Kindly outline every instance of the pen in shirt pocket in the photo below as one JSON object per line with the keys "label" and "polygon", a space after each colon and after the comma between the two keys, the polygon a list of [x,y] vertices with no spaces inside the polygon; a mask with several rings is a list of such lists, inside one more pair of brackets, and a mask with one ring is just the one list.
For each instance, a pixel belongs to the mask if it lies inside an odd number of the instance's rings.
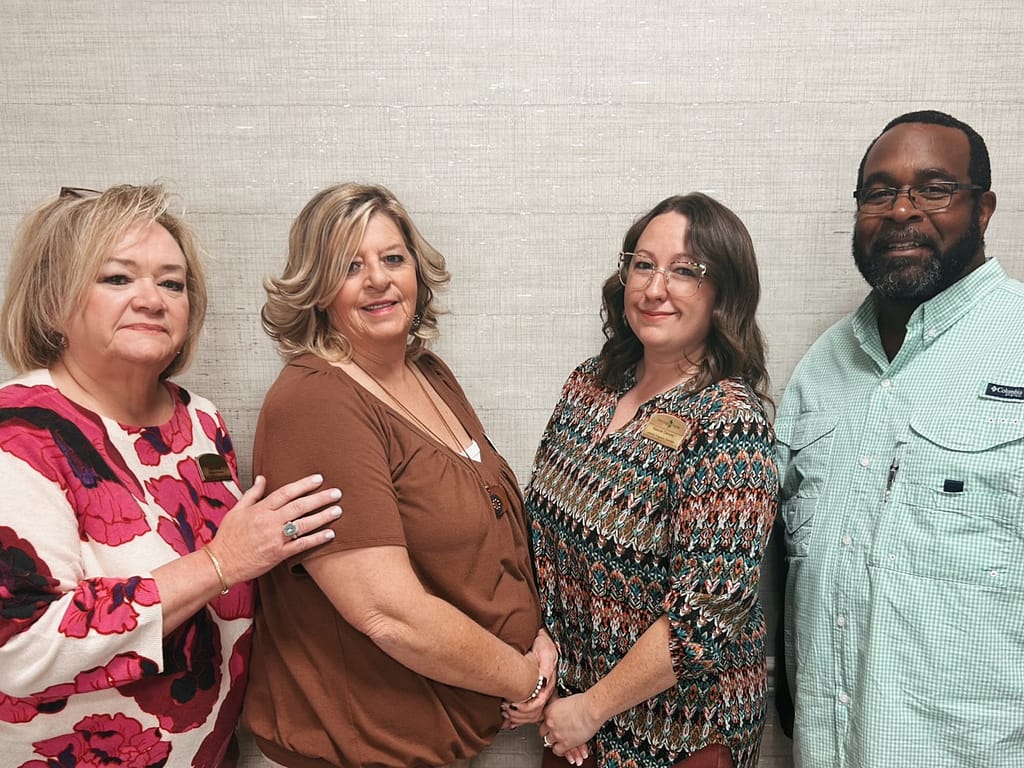
{"label": "pen in shirt pocket", "polygon": [[889,467],[883,500],[883,502],[887,502],[889,498],[892,486],[895,481],[899,468],[898,457],[894,457]]}
{"label": "pen in shirt pocket", "polygon": [[899,471],[900,463],[901,445],[897,445],[897,448],[894,454],[888,469],[883,499],[883,503],[888,502],[889,497]]}

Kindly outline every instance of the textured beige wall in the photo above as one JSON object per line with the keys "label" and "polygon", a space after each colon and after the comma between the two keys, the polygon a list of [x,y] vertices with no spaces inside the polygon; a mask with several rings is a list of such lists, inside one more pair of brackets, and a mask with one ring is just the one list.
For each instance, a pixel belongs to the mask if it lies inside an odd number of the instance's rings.
{"label": "textured beige wall", "polygon": [[260,277],[282,267],[288,224],[315,189],[344,179],[383,182],[407,204],[426,236],[447,255],[454,276],[439,351],[456,371],[497,443],[525,482],[535,445],[566,374],[600,344],[598,285],[613,267],[621,236],[634,218],[667,194],[703,189],[734,208],[750,227],[761,261],[764,298],[761,309],[777,394],[810,341],[857,302],[865,290],[848,254],[856,166],[867,143],[890,117],[913,108],[945,109],[973,124],[990,143],[999,208],[989,231],[989,248],[1016,277],[1024,277],[1024,259],[1017,247],[1024,234],[1024,140],[1021,135],[1024,18],[1018,0],[920,0],[914,4],[825,0],[630,2],[511,0],[410,3],[318,0],[136,3],[125,0],[3,0],[0,10],[0,241],[7,250],[19,217],[62,184],[96,187],[162,178],[182,195],[208,249],[213,297],[201,357],[182,381],[218,403],[232,426],[244,473],[260,398],[279,368],[274,352],[259,328]]}

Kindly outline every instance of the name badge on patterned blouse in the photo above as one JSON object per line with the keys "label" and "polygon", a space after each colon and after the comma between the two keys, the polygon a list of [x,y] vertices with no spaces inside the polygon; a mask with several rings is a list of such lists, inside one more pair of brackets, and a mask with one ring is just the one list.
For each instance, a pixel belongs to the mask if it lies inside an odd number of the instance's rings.
{"label": "name badge on patterned blouse", "polygon": [[232,478],[230,470],[224,458],[220,454],[210,453],[199,455],[198,460],[203,482],[230,481]]}
{"label": "name badge on patterned blouse", "polygon": [[664,413],[655,413],[649,420],[642,433],[643,437],[653,440],[671,449],[678,449],[691,432],[689,426],[680,419],[670,414]]}

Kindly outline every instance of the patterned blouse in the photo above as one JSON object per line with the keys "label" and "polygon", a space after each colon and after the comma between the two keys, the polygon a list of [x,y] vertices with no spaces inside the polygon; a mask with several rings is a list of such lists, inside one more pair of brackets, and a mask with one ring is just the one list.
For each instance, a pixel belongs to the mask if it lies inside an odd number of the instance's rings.
{"label": "patterned blouse", "polygon": [[667,615],[671,630],[669,651],[678,684],[607,721],[590,744],[603,768],[661,768],[713,742],[728,744],[737,768],[755,767],[766,713],[765,627],[758,595],[760,565],[776,511],[777,477],[772,429],[759,399],[739,380],[724,380],[693,394],[681,385],[644,403],[624,428],[604,436],[619,398],[636,383],[632,372],[620,391],[610,391],[597,382],[598,357],[582,363],[568,379],[540,444],[526,497],[545,622],[560,650],[559,683],[562,696],[586,691],[619,662],[652,623]]}
{"label": "patterned blouse", "polygon": [[48,371],[35,371],[0,387],[0,679],[0,761],[5,766],[33,768],[115,765],[131,768],[219,765],[231,744],[244,690],[253,610],[253,588],[241,584],[212,601],[164,638],[160,596],[150,570],[207,544],[239,495],[234,453],[224,424],[212,404],[168,382],[176,407],[168,422],[148,428],[126,427],[71,403],[54,387]]}

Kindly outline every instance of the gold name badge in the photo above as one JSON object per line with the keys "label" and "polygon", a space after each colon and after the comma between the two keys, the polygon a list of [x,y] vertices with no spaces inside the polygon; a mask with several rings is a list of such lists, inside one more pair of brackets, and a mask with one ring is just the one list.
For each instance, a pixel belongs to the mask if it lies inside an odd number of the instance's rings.
{"label": "gold name badge", "polygon": [[224,458],[220,454],[210,453],[199,455],[198,460],[202,478],[205,482],[230,481],[232,478],[230,470]]}
{"label": "gold name badge", "polygon": [[671,449],[678,449],[690,433],[690,427],[679,418],[667,413],[655,413],[649,420],[642,433],[643,437],[653,440]]}

